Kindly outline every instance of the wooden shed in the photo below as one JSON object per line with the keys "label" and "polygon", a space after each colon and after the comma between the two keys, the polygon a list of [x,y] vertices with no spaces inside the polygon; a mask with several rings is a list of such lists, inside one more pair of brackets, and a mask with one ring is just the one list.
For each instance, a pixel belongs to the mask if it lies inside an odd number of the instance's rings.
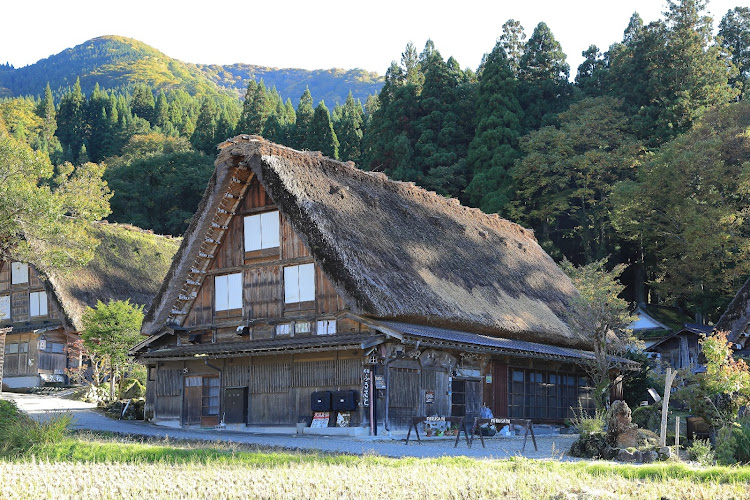
{"label": "wooden shed", "polygon": [[130,299],[134,303],[149,306],[160,285],[179,244],[179,240],[156,235],[131,226],[102,223],[93,223],[89,231],[100,241],[93,259],[84,267],[75,269],[37,269],[28,263],[9,260],[0,261],[0,330],[7,329],[4,346],[0,352],[2,383],[8,388],[34,387],[49,383],[67,383],[67,369],[78,367],[81,360],[69,353],[68,345],[77,339],[81,328],[81,316],[87,307],[94,307],[98,301]]}
{"label": "wooden shed", "polygon": [[350,396],[355,402],[342,423],[354,426],[404,428],[414,415],[477,416],[483,402],[497,415],[563,421],[573,407],[590,405],[590,386],[577,364],[592,356],[587,339],[576,337],[563,320],[569,299],[576,293],[572,283],[537,243],[532,232],[495,215],[488,215],[408,183],[390,181],[384,174],[360,171],[353,165],[276,145],[255,136],[239,136],[222,144],[214,173],[163,284],[144,321],[142,333],[148,337],[131,352],[149,368],[146,414],[165,425],[289,425],[308,418],[333,393],[332,407]]}

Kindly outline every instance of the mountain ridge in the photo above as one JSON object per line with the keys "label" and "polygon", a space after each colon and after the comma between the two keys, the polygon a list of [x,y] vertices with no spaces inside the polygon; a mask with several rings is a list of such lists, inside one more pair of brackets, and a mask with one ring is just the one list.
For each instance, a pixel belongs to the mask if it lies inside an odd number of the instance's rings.
{"label": "mountain ridge", "polygon": [[97,83],[104,89],[128,89],[139,83],[145,83],[156,90],[183,89],[192,95],[214,92],[226,92],[242,97],[250,78],[257,80],[263,79],[268,88],[275,86],[283,98],[296,102],[308,86],[316,102],[324,99],[329,106],[344,102],[349,91],[364,103],[368,95],[378,93],[383,83],[383,76],[357,68],[348,70],[338,68],[311,70],[292,68],[279,68],[240,63],[225,65],[187,63],[170,57],[155,48],[135,39],[114,35],[107,35],[94,38],[21,68],[6,67],[0,68],[0,97],[12,97],[43,94],[45,85],[49,82],[54,94],[59,95],[75,83],[76,78],[80,78],[82,90],[88,94]]}

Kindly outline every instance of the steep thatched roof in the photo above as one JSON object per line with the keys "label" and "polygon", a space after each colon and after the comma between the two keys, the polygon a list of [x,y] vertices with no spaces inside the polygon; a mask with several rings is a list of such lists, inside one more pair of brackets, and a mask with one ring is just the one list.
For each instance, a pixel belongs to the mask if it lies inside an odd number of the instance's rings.
{"label": "steep thatched roof", "polygon": [[728,332],[728,340],[742,346],[747,342],[748,335],[746,332],[750,323],[750,277],[739,290],[734,298],[728,305],[726,310],[714,327],[714,331],[719,332]]}
{"label": "steep thatched roof", "polygon": [[144,333],[153,334],[166,325],[184,282],[191,280],[190,270],[195,267],[201,244],[211,235],[211,223],[231,189],[237,185],[240,169],[247,168],[256,176],[354,313],[379,318],[421,323],[561,345],[578,346],[587,345],[570,331],[563,319],[569,298],[576,293],[572,283],[537,243],[531,232],[495,215],[488,215],[408,183],[389,181],[384,174],[363,172],[353,166],[322,157],[319,153],[304,153],[270,143],[260,138],[244,136],[223,143],[214,174],[162,288],[144,322]]}
{"label": "steep thatched roof", "polygon": [[100,241],[93,258],[85,267],[69,270],[42,270],[55,293],[56,298],[62,307],[69,323],[76,330],[81,330],[81,316],[87,307],[94,307],[98,300],[102,301],[130,299],[131,302],[149,307],[162,282],[181,240],[156,235],[132,226],[102,223],[95,223],[91,225],[92,234]]}

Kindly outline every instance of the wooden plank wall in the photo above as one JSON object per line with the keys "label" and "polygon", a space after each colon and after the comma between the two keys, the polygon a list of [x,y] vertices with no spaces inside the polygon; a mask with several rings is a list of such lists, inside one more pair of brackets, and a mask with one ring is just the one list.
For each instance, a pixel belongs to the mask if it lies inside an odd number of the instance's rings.
{"label": "wooden plank wall", "polygon": [[[248,411],[248,423],[252,425],[290,425],[296,423],[300,417],[311,417],[310,401],[312,393],[321,390],[361,390],[362,360],[361,353],[353,351],[336,353],[320,353],[313,355],[262,356],[254,358],[235,358],[213,362],[221,368],[221,389],[232,388],[247,387],[249,392]],[[182,407],[184,377],[201,374],[201,370],[208,370],[202,363],[167,362],[165,366],[158,366],[156,381],[148,383],[154,387],[155,399],[154,408],[156,417],[162,419],[180,418]],[[352,425],[359,425],[359,413],[354,411]],[[188,366],[188,376],[183,373],[182,366]]]}
{"label": "wooden plank wall", "polygon": [[[240,323],[246,321],[263,319],[278,320],[285,318],[306,318],[314,322],[316,314],[330,316],[345,309],[345,303],[320,269],[316,267],[316,296],[314,301],[296,304],[284,304],[283,266],[312,262],[310,253],[285,217],[281,216],[280,223],[281,238],[279,248],[244,254],[244,216],[273,209],[274,205],[258,181],[254,178],[241,205],[222,238],[221,244],[215,253],[215,258],[194,301],[183,325],[187,327],[203,327],[210,328],[217,324]],[[232,312],[222,311],[213,313],[214,275],[243,271],[243,309],[241,318]],[[274,328],[268,328],[268,333],[263,333],[260,337],[267,338]],[[344,331],[355,331],[350,324]]]}
{"label": "wooden plank wall", "polygon": [[[40,275],[33,266],[29,265],[29,278],[27,283],[11,284],[11,263],[8,261],[0,261],[0,294],[7,295],[10,291],[11,301],[11,316],[9,320],[7,319],[0,320],[0,324],[4,324],[23,323],[32,320],[58,320],[63,317],[56,301],[52,299],[53,292],[51,288],[47,289],[45,282],[42,280]],[[29,313],[29,292],[47,291],[47,308],[48,312],[47,316],[36,318],[30,318]]]}

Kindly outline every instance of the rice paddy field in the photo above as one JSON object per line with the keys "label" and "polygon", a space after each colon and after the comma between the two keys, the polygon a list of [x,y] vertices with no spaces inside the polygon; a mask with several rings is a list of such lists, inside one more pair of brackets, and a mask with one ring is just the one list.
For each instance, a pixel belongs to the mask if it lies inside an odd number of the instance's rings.
{"label": "rice paddy field", "polygon": [[750,467],[723,467],[699,468],[676,462],[641,465],[620,465],[611,463],[543,461],[515,458],[503,460],[480,460],[458,457],[431,459],[338,455],[201,443],[141,442],[94,435],[78,435],[38,447],[21,457],[0,459],[0,499],[73,498],[117,499],[126,497],[155,499],[212,498],[357,498],[539,499],[626,498],[711,499],[750,498]]}

